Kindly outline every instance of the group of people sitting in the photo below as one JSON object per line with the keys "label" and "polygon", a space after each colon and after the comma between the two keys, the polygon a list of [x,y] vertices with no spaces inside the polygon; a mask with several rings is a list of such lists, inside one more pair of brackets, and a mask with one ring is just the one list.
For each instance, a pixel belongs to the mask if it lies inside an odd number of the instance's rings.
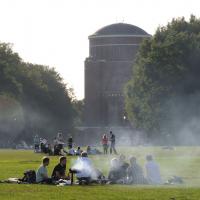
{"label": "group of people sitting", "polygon": [[48,157],[44,157],[42,161],[42,165],[38,169],[36,173],[36,183],[43,183],[52,184],[57,182],[60,180],[66,180],[70,182],[73,175],[72,173],[76,174],[76,177],[79,183],[83,182],[88,183],[102,179],[111,184],[161,184],[161,179],[159,167],[157,163],[156,163],[151,155],[146,156],[147,163],[145,165],[146,173],[146,177],[144,176],[142,168],[137,162],[135,157],[130,157],[130,163],[126,163],[124,155],[120,155],[119,158],[113,158],[111,161],[111,167],[109,171],[108,177],[107,179],[103,176],[102,172],[94,167],[91,160],[88,157],[87,152],[82,152],[80,157],[76,161],[70,169],[68,173],[66,173],[66,169],[67,157],[63,156],[59,158],[59,162],[54,168],[51,177],[48,177],[47,168],[49,164],[50,160]]}
{"label": "group of people sitting", "polygon": [[159,166],[154,160],[152,156],[153,155],[147,155],[146,158],[147,161],[145,165],[146,173],[146,178],[144,175],[142,167],[137,163],[137,161],[136,157],[132,157],[129,159],[130,163],[125,162],[125,157],[124,155],[120,155],[119,159],[115,158],[114,157],[111,161],[111,168],[109,172],[108,179],[112,182],[110,183],[125,184],[161,184],[161,179]]}
{"label": "group of people sitting", "polygon": [[82,152],[81,155],[70,169],[68,173],[66,173],[67,156],[62,156],[59,158],[59,162],[54,168],[51,177],[48,176],[47,168],[48,164],[49,166],[50,160],[47,156],[42,159],[42,163],[36,172],[36,183],[40,183],[55,184],[59,182],[64,180],[71,184],[73,174],[76,174],[76,177],[79,182],[80,183],[84,182],[84,181],[88,183],[92,181],[92,180],[96,180],[99,179],[102,174],[99,170],[95,169],[91,161],[88,157],[87,152]]}
{"label": "group of people sitting", "polygon": [[[63,154],[67,153],[64,149],[64,144],[65,144],[62,133],[61,134],[60,131],[54,139],[52,144],[48,142],[45,138],[39,138],[39,136],[37,135],[35,135],[34,140],[34,152],[39,153],[43,153],[51,155],[65,155]],[[68,140],[68,146],[69,150],[72,149],[73,141],[72,137],[70,136]]]}
{"label": "group of people sitting", "polygon": [[66,166],[67,158],[63,156],[59,158],[59,163],[55,166],[53,171],[51,177],[48,177],[47,166],[49,165],[50,161],[51,160],[47,157],[45,157],[42,159],[42,163],[36,172],[36,182],[39,183],[49,183],[49,184],[60,179],[69,179],[69,175],[66,175]]}

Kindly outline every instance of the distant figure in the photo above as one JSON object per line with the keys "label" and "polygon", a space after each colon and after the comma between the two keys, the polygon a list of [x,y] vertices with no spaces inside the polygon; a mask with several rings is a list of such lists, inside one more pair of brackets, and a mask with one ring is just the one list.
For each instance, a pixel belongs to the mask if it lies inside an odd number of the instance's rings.
{"label": "distant figure", "polygon": [[53,141],[54,153],[54,155],[59,155],[60,153],[60,151],[58,147],[58,142],[56,136]]}
{"label": "distant figure", "polygon": [[91,154],[91,147],[88,145],[86,150],[88,155]]}
{"label": "distant figure", "polygon": [[66,175],[66,168],[67,158],[65,156],[61,156],[59,159],[59,164],[56,165],[53,170],[52,175],[52,179],[56,181],[60,179],[65,179],[69,180],[70,179],[69,175]]}
{"label": "distant figure", "polygon": [[73,146],[73,139],[71,135],[68,139],[68,149],[71,149]]}
{"label": "distant figure", "polygon": [[47,141],[44,137],[43,140],[41,137],[40,139],[40,146],[41,152],[46,154],[47,152],[48,154],[47,148],[48,146]]}
{"label": "distant figure", "polygon": [[49,164],[49,158],[47,157],[43,157],[41,166],[39,167],[36,173],[36,182],[39,183],[52,183],[52,179],[48,177],[47,167]]}
{"label": "distant figure", "polygon": [[59,151],[61,152],[59,152],[60,156],[62,153],[64,142],[62,133],[59,132],[57,135],[56,140],[57,138],[57,143]]}
{"label": "distant figure", "polygon": [[110,144],[111,142],[110,147],[110,154],[112,154],[112,149],[116,155],[117,153],[117,152],[115,148],[115,136],[112,132],[111,130],[110,133]]}
{"label": "distant figure", "polygon": [[56,140],[57,138],[57,143],[60,144],[62,144],[63,146],[64,142],[62,133],[59,132],[57,135]]}
{"label": "distant figure", "polygon": [[105,155],[106,153],[107,155],[108,145],[108,138],[106,134],[104,134],[102,138],[103,151]]}
{"label": "distant figure", "polygon": [[69,148],[68,155],[70,156],[74,156],[75,155],[75,151],[72,147],[70,150]]}
{"label": "distant figure", "polygon": [[77,149],[75,152],[76,155],[81,155],[82,151],[79,145]]}
{"label": "distant figure", "polygon": [[144,177],[142,167],[138,164],[137,163],[136,159],[135,157],[131,157],[130,160],[130,165],[127,171],[128,184],[147,184],[147,181]]}
{"label": "distant figure", "polygon": [[51,143],[50,145],[49,143],[47,149],[49,156],[52,156],[53,154]]}
{"label": "distant figure", "polygon": [[35,135],[34,140],[34,152],[37,152],[35,153],[39,152],[40,140],[39,136],[37,135]]}
{"label": "distant figure", "polygon": [[161,184],[161,178],[159,166],[153,159],[152,155],[147,155],[146,158],[147,162],[145,166],[146,170],[147,180],[149,183],[150,184]]}

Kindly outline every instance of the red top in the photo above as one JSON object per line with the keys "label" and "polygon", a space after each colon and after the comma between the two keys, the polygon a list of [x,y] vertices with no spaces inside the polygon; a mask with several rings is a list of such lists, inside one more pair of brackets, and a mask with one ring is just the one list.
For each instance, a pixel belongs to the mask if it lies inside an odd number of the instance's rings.
{"label": "red top", "polygon": [[104,144],[108,144],[108,138],[105,136],[103,136],[102,138],[102,142],[103,146]]}

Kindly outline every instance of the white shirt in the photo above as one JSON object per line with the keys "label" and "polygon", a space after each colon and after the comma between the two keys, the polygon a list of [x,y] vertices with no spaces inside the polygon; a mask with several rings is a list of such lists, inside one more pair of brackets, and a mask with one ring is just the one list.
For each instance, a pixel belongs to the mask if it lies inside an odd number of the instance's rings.
{"label": "white shirt", "polygon": [[38,169],[36,173],[36,182],[40,182],[44,180],[44,177],[48,177],[47,168],[42,165],[38,168]]}
{"label": "white shirt", "polygon": [[145,166],[146,170],[146,172],[147,178],[150,184],[161,184],[161,180],[160,171],[158,164],[153,161],[148,161]]}

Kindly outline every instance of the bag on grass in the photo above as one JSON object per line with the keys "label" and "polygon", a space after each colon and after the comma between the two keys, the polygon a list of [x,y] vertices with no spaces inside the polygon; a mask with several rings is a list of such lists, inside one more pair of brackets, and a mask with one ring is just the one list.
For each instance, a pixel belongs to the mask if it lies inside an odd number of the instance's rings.
{"label": "bag on grass", "polygon": [[24,172],[24,177],[22,179],[23,182],[31,183],[35,183],[36,181],[36,172],[33,170],[28,170]]}

